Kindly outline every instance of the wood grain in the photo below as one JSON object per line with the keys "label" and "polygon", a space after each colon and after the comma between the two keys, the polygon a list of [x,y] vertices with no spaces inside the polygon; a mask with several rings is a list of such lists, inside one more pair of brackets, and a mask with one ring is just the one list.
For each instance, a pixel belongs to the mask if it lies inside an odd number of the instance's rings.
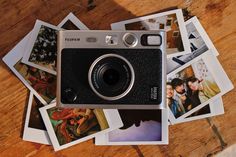
{"label": "wood grain", "polygon": [[[70,12],[72,12],[91,29],[110,29],[111,23],[144,15],[156,12],[163,9],[172,7],[187,8],[194,15],[198,17],[218,50],[220,54],[218,58],[231,80],[236,86],[236,5],[236,1],[232,0],[200,0],[196,1],[188,0],[173,0],[169,1],[157,0],[94,0],[96,7],[91,10],[87,9],[87,1],[83,0],[72,0],[68,1],[64,0],[0,0],[0,54],[1,58],[31,30],[36,19],[40,19],[53,24],[57,24]],[[144,157],[177,156],[181,157],[190,156],[211,156],[222,150],[222,146],[218,137],[212,129],[214,125],[222,139],[226,143],[228,147],[236,143],[236,122],[235,118],[236,110],[236,89],[223,96],[225,110],[225,114],[211,119],[211,124],[206,120],[201,120],[170,126],[169,131],[169,145],[165,146],[95,146],[92,139],[64,150],[56,152],[49,146],[26,142],[21,139],[27,101],[29,92],[25,87],[13,74],[1,60],[0,67],[0,133],[0,156],[12,156],[16,157],[26,156],[69,157],[76,157],[80,156],[87,157]]]}

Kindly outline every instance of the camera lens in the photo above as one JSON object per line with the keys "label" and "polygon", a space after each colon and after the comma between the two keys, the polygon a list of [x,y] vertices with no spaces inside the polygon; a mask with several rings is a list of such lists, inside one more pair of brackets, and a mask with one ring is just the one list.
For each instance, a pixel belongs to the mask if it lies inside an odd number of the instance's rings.
{"label": "camera lens", "polygon": [[118,71],[114,69],[109,69],[105,71],[103,75],[103,79],[105,83],[111,86],[112,86],[118,83],[120,78],[120,75]]}
{"label": "camera lens", "polygon": [[128,60],[121,56],[116,54],[105,54],[96,59],[91,66],[89,70],[88,77],[89,84],[91,88],[95,93],[97,95],[102,98],[106,100],[116,100],[121,98],[125,96],[131,89],[133,85],[134,81],[134,72],[133,68],[129,62]]}

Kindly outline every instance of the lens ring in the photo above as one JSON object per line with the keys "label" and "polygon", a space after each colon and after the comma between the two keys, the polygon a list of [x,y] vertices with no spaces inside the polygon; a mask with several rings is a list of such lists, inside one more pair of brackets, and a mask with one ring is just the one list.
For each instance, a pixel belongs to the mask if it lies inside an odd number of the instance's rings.
{"label": "lens ring", "polygon": [[[123,57],[119,55],[115,54],[106,54],[104,55],[103,55],[97,58],[91,65],[89,69],[88,75],[88,79],[89,85],[95,94],[101,98],[105,100],[110,100],[108,101],[117,100],[123,97],[129,93],[129,92],[132,88],[134,83],[135,77],[134,69],[133,68],[129,61]],[[131,77],[130,82],[128,87],[122,94],[115,96],[106,96],[99,93],[94,86],[92,82],[92,73],[94,68],[98,62],[106,58],[108,58],[109,57],[114,57],[118,58],[122,60],[127,64],[129,68],[131,73]]]}

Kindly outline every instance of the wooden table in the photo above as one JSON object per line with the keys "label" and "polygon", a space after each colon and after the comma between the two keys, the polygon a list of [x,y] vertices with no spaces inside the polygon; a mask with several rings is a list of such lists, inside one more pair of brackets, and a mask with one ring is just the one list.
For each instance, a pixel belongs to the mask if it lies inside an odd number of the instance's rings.
{"label": "wooden table", "polygon": [[[187,8],[192,14],[197,16],[213,41],[220,54],[219,59],[228,75],[236,87],[236,1],[232,0],[201,0],[197,1],[187,0],[173,0],[169,1],[157,0],[95,0],[95,8],[87,6],[88,0],[52,0],[48,1],[44,0],[0,0],[0,54],[1,58],[31,30],[36,19],[40,19],[47,22],[57,25],[69,12],[72,12],[91,29],[110,29],[111,23],[144,15],[156,12],[163,9],[174,7]],[[13,74],[1,60],[0,67],[0,133],[0,156],[4,157],[7,156],[52,156],[63,157],[68,156],[97,157],[101,156],[112,157],[130,157],[143,156],[147,157],[162,156],[210,156],[224,149],[226,144],[228,147],[236,143],[236,122],[235,118],[236,110],[236,89],[223,96],[225,110],[225,114],[208,120],[201,120],[170,126],[169,131],[169,145],[163,146],[95,146],[92,139],[61,151],[54,152],[52,147],[23,141],[22,136],[26,109],[29,92],[26,88]]]}

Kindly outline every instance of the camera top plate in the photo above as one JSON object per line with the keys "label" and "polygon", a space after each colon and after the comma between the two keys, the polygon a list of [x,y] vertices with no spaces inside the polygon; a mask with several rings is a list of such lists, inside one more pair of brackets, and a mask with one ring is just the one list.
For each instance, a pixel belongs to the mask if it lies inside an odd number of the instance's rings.
{"label": "camera top plate", "polygon": [[[165,88],[166,76],[166,72],[165,35],[165,31],[115,31],[95,30],[77,31],[70,30],[66,31],[59,31],[58,40],[57,71],[57,105],[64,107],[95,108],[138,109],[161,109],[166,108],[165,98],[166,92]],[[95,75],[89,74],[89,69],[96,59],[104,55],[109,56],[110,54],[124,58],[133,66],[134,72],[131,71],[131,76],[127,75],[128,78],[134,78],[132,86],[127,86],[128,90],[121,94],[121,97],[115,96],[111,99],[106,99],[97,93],[95,89],[92,88],[91,81],[89,81],[89,76],[95,77]],[[85,71],[87,71],[86,75],[86,79],[85,81]],[[76,69],[78,69],[78,75]],[[113,72],[110,74],[114,74],[114,70]]]}

